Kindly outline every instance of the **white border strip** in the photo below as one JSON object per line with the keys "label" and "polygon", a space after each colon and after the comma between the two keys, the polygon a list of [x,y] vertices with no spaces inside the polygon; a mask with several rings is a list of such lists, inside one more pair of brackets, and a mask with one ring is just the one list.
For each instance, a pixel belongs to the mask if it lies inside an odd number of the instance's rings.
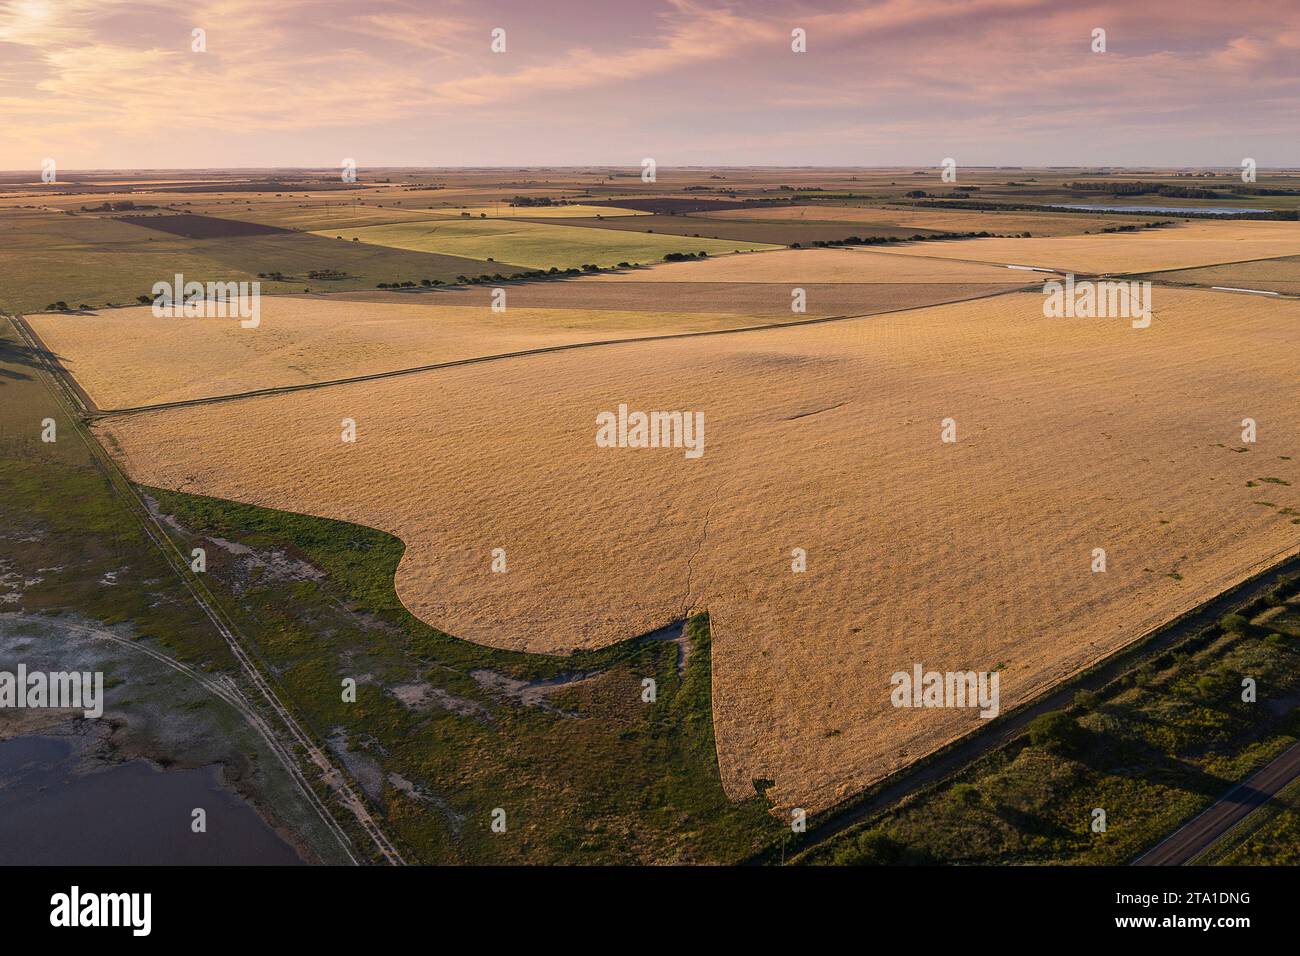
{"label": "white border strip", "polygon": [[1228,287],[1210,287],[1216,291],[1225,291],[1258,295],[1279,296],[1280,292]]}

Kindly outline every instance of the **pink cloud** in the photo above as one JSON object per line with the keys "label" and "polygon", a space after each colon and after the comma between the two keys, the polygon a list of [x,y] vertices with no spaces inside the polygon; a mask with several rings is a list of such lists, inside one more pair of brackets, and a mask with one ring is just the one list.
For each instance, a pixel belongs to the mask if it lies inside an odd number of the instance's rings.
{"label": "pink cloud", "polygon": [[[613,16],[604,1],[563,0],[541,12],[531,3],[310,0],[202,0],[179,12],[172,4],[137,0],[0,0],[0,120],[6,123],[0,166],[27,168],[45,155],[65,155],[65,167],[106,165],[296,165],[337,162],[337,156],[371,152],[371,165],[431,161],[452,164],[637,161],[651,145],[669,162],[845,162],[893,148],[896,162],[915,162],[945,142],[978,152],[984,161],[1017,162],[1017,144],[1056,140],[1057,161],[1102,162],[1113,141],[1129,156],[1136,130],[1152,163],[1230,161],[1204,152],[1207,141],[1255,138],[1262,154],[1297,155],[1295,126],[1277,118],[1297,115],[1300,10],[1258,0],[1242,0],[1229,8],[1207,0],[1061,4],[1047,0],[885,0],[851,3],[669,1]],[[508,52],[492,54],[488,32],[497,25],[507,29]],[[808,53],[791,53],[789,31],[798,25],[808,33]],[[191,27],[207,30],[207,53],[190,52]],[[1093,27],[1107,30],[1107,53],[1088,50]]]}

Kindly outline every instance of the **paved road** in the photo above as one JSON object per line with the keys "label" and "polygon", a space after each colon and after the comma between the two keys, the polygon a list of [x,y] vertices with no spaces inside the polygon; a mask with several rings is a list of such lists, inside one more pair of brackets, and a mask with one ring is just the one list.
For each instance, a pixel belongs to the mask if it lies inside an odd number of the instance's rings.
{"label": "paved road", "polygon": [[[1153,635],[1130,644],[1079,677],[1054,688],[1033,701],[990,722],[989,726],[973,732],[927,761],[907,767],[895,774],[880,790],[864,800],[851,800],[840,811],[832,810],[821,822],[810,827],[795,851],[799,856],[922,788],[956,774],[983,755],[1022,734],[1034,717],[1048,711],[1068,707],[1078,689],[1096,690],[1177,643],[1266,592],[1284,576],[1300,568],[1300,554],[1293,546],[1267,560],[1278,562],[1267,570],[1251,577],[1212,598],[1190,612],[1157,630]],[[758,865],[777,862],[781,850],[767,848],[745,862]]]}
{"label": "paved road", "polygon": [[1186,864],[1234,826],[1300,776],[1300,743],[1297,743],[1245,781],[1235,786],[1210,807],[1132,862],[1138,866],[1174,866]]}

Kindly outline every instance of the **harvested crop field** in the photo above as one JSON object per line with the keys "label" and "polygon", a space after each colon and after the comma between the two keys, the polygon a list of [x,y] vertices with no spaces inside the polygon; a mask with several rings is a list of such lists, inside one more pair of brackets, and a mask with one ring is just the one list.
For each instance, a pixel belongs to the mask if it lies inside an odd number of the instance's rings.
{"label": "harvested crop field", "polygon": [[[714,626],[714,712],[720,764],[728,794],[742,798],[763,778],[779,807],[822,808],[942,745],[980,722],[972,710],[891,708],[889,675],[910,668],[1000,671],[1003,711],[1300,546],[1300,428],[1295,418],[1294,357],[1300,344],[1300,303],[1167,288],[1147,330],[1120,320],[1044,319],[1039,294],[1021,294],[800,328],[552,353],[352,385],[102,420],[96,428],[136,482],[353,521],[392,532],[406,543],[396,590],[414,614],[453,635],[493,646],[554,653],[609,644],[707,608]],[[680,449],[598,448],[594,416],[619,406],[700,411],[706,422],[704,455],[689,460]],[[1247,415],[1259,422],[1259,443],[1240,445],[1240,421]],[[940,420],[956,419],[958,442],[940,443]],[[807,549],[807,573],[791,574],[791,549]],[[506,549],[509,572],[491,573],[492,549]],[[340,442],[341,419],[356,419],[357,442]],[[1089,570],[1097,546],[1108,551],[1107,572]]]}
{"label": "harvested crop field", "polygon": [[693,283],[667,288],[660,282],[595,283],[587,277],[506,286],[506,312],[492,312],[493,287],[471,286],[432,291],[341,293],[324,296],[266,296],[261,299],[260,325],[244,329],[235,318],[178,319],[154,317],[149,307],[70,313],[38,313],[26,317],[33,330],[101,410],[112,410],[335,380],[479,357],[574,344],[793,322],[824,316],[868,314],[979,297],[1021,286],[991,287],[985,284],[830,283],[804,286],[805,312],[793,313],[788,284]]}
{"label": "harvested crop field", "polygon": [[932,231],[961,233],[986,231],[1001,234],[1029,232],[1034,236],[1073,235],[1099,231],[1105,228],[1137,225],[1145,220],[1139,217],[1011,211],[907,208],[888,208],[816,204],[810,205],[740,209],[716,213],[717,220],[776,220],[810,223],[837,223],[855,226],[860,234],[887,235]]}
{"label": "harvested crop field", "polygon": [[1168,271],[1151,274],[1148,278],[1169,282],[1203,286],[1225,286],[1300,295],[1300,256],[1286,257],[1183,270]]}
{"label": "harvested crop field", "polygon": [[598,216],[617,218],[649,216],[648,212],[627,208],[588,204],[555,205],[547,206],[540,205],[512,206],[506,202],[460,207],[449,207],[428,210],[442,216],[462,216],[466,214],[472,217],[531,219],[561,219],[590,218]]}
{"label": "harvested crop field", "polygon": [[132,224],[178,236],[197,239],[242,237],[246,236],[279,234],[288,231],[277,227],[260,223],[191,214],[120,216],[122,220]]}
{"label": "harvested crop field", "polygon": [[1237,222],[1193,222],[1140,232],[1086,236],[1009,239],[976,239],[881,248],[882,253],[1032,266],[1090,274],[1130,274],[1298,255],[1300,251],[1300,223],[1279,221],[1241,221]]}
{"label": "harvested crop field", "polygon": [[613,338],[628,338],[747,325],[732,313],[595,310],[567,307],[543,309],[514,306],[502,313],[492,312],[484,294],[482,304],[446,305],[443,298],[374,303],[358,298],[291,296],[263,297],[260,326],[244,329],[237,318],[157,318],[148,306],[80,314],[45,313],[28,316],[30,326],[102,411],[340,379],[490,355]]}
{"label": "harvested crop field", "polygon": [[[885,257],[872,250],[858,248],[838,249],[794,249],[658,265],[652,268],[590,277],[590,282],[679,282],[787,283],[796,286],[806,283],[945,283],[1002,285],[1027,283],[1033,276],[995,265],[930,259],[921,254]],[[902,247],[907,252],[921,253],[936,247],[950,247],[947,242]]]}
{"label": "harvested crop field", "polygon": [[[1023,273],[1001,272],[1012,280],[1000,284],[985,282],[767,282],[683,282],[666,285],[661,281],[637,281],[647,270],[627,274],[624,282],[595,281],[594,275],[569,279],[511,283],[508,287],[509,305],[532,308],[630,311],[717,312],[779,322],[819,316],[864,314],[943,303],[1026,287],[1032,280]],[[362,301],[421,302],[488,307],[492,293],[490,285],[444,288],[435,292],[347,293],[348,297]],[[791,290],[796,287],[804,289],[806,313],[793,314]]]}
{"label": "harvested crop field", "polygon": [[411,222],[347,229],[342,237],[394,248],[481,259],[530,268],[572,268],[590,263],[607,268],[621,261],[649,263],[661,261],[666,253],[703,251],[713,255],[771,247],[761,244],[676,237],[532,222],[450,218],[425,222]]}

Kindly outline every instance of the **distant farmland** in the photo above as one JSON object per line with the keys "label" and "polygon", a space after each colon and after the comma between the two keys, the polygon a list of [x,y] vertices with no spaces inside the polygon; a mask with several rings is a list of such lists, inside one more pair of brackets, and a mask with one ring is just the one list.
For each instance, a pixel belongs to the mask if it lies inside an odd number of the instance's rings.
{"label": "distant farmland", "polygon": [[1087,273],[1125,274],[1258,260],[1300,254],[1300,229],[1293,223],[1260,221],[1209,222],[1197,221],[1154,231],[1104,235],[1019,239],[978,239],[929,244],[923,249],[881,249],[886,253],[920,254],[932,257],[1027,265]]}
{"label": "distant farmland", "polygon": [[[74,307],[135,304],[138,295],[148,295],[154,282],[171,279],[178,271],[191,280],[257,280],[260,274],[280,273],[284,281],[262,278],[262,292],[301,292],[305,289],[372,289],[380,282],[420,281],[425,278],[452,281],[458,274],[515,274],[519,268],[458,257],[335,240],[304,233],[284,232],[199,239],[173,235],[113,218],[36,209],[0,208],[0,308],[21,312],[37,311],[60,299]],[[346,277],[326,283],[310,279],[311,270],[335,270]]]}
{"label": "distant farmland", "polygon": [[268,225],[185,213],[187,214],[122,216],[118,217],[121,221],[179,236],[199,239],[226,238],[282,234],[288,230]]}
{"label": "distant farmland", "polygon": [[401,249],[498,261],[528,268],[568,268],[591,264],[608,268],[622,261],[646,263],[659,262],[667,253],[703,251],[713,255],[775,247],[763,243],[682,238],[590,228],[519,221],[456,219],[451,218],[434,222],[409,222],[351,229],[344,233],[345,238]]}
{"label": "distant farmland", "polygon": [[735,219],[712,218],[702,215],[657,215],[648,217],[571,220],[571,224],[629,232],[641,232],[659,235],[714,238],[733,242],[808,245],[816,241],[840,241],[852,235],[897,238],[909,238],[916,235],[939,236],[941,232],[923,228],[901,228],[887,225],[855,226],[833,222],[806,222],[796,219],[787,220]]}

